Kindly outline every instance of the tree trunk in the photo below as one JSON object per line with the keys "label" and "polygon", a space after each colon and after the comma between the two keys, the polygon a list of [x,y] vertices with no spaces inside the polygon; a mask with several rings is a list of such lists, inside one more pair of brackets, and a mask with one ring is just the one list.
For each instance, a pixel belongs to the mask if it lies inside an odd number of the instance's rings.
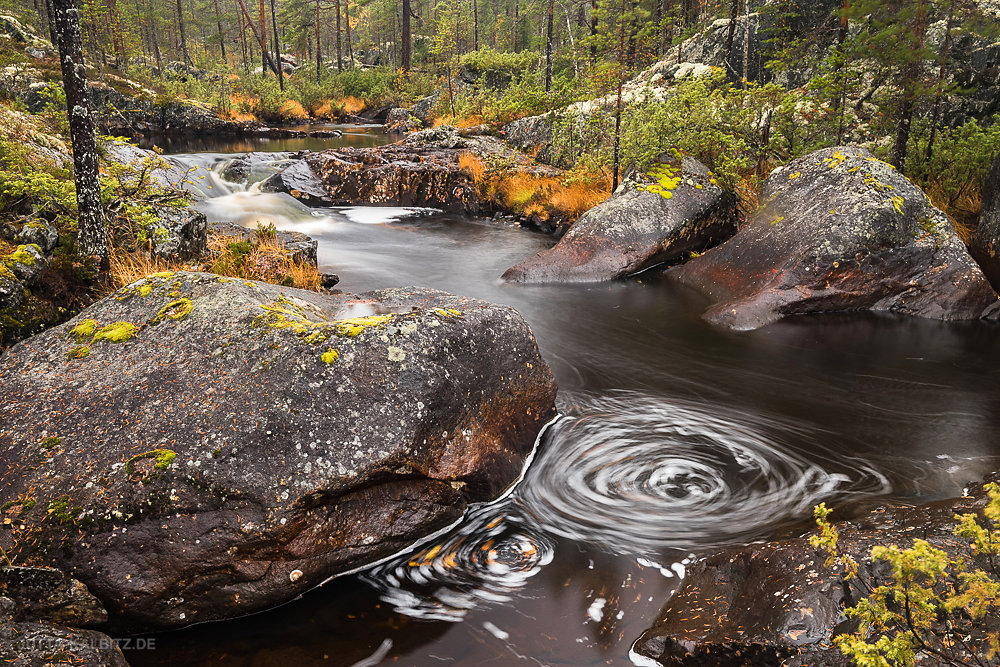
{"label": "tree trunk", "polygon": [[217,21],[217,26],[222,59],[224,63],[227,63],[227,58],[224,35],[222,27],[221,14],[218,0],[214,0],[214,5]]}
{"label": "tree trunk", "polygon": [[347,55],[349,63],[349,69],[353,69],[354,60],[349,11],[349,0],[343,0],[344,5],[345,34],[347,50]]}
{"label": "tree trunk", "polygon": [[479,50],[478,36],[478,0],[472,0],[473,7],[474,29],[474,50],[477,51]]}
{"label": "tree trunk", "polygon": [[590,58],[591,70],[595,67],[597,60],[597,53],[596,38],[598,26],[598,0],[591,0],[591,8],[590,31],[591,42],[590,49]]}
{"label": "tree trunk", "polygon": [[315,26],[316,48],[316,83],[320,85],[322,64],[321,47],[320,22],[320,0],[316,0],[315,5]]}
{"label": "tree trunk", "polygon": [[284,92],[284,81],[280,47],[278,35],[278,29],[276,19],[276,15],[275,0],[270,0],[270,4],[272,20],[273,40],[273,46],[277,68],[277,75],[279,82],[279,89]]}
{"label": "tree trunk", "polygon": [[101,205],[101,197],[96,140],[95,123],[91,112],[79,21],[79,12],[73,0],[50,0],[53,6],[54,22],[66,96],[73,156],[78,212],[78,244],[81,255],[99,257],[103,269],[108,265],[108,250],[107,233]]}
{"label": "tree trunk", "polygon": [[520,30],[519,22],[520,18],[519,13],[519,7],[518,0],[514,0],[514,12],[513,35],[513,50],[516,54],[520,51],[519,44],[519,28]]}
{"label": "tree trunk", "polygon": [[193,64],[189,54],[186,41],[182,4],[182,0],[176,0],[176,7],[178,19],[178,26],[180,38],[180,46],[184,63],[189,66]]}
{"label": "tree trunk", "polygon": [[409,73],[411,66],[411,27],[410,23],[411,13],[411,0],[402,0],[401,35],[401,68],[404,73]]}
{"label": "tree trunk", "polygon": [[932,158],[940,118],[941,104],[947,81],[947,67],[952,37],[953,24],[956,6],[956,0],[952,0],[949,6],[949,10],[946,22],[946,31],[939,55],[939,67],[938,80],[935,92],[935,98],[932,110],[930,126],[930,134],[925,154],[925,160],[929,162]]}
{"label": "tree trunk", "polygon": [[55,47],[58,42],[55,25],[53,6],[53,0],[46,0],[46,4],[47,20],[50,38],[50,40]]}
{"label": "tree trunk", "polygon": [[[906,156],[913,116],[916,104],[916,94],[922,67],[922,61],[919,53],[909,54],[909,60],[903,65],[900,75],[900,86],[902,93],[894,142],[890,162],[901,173],[905,173]],[[920,0],[913,27],[914,46],[918,52],[922,50],[926,31],[927,7],[925,0]]]}
{"label": "tree trunk", "polygon": [[153,52],[157,65],[158,72],[160,77],[164,76],[163,68],[162,57],[158,42],[157,31],[152,10],[152,6],[150,4],[149,9],[148,18]]}
{"label": "tree trunk", "polygon": [[750,26],[750,9],[748,0],[744,0],[744,19],[742,53],[742,86],[745,91],[748,85],[748,60],[749,48]]}
{"label": "tree trunk", "polygon": [[341,0],[335,0],[336,24],[335,26],[336,30],[336,49],[337,67],[338,71],[343,71],[342,56],[341,31],[341,19],[340,4]]}
{"label": "tree trunk", "polygon": [[727,32],[727,36],[724,51],[727,69],[729,72],[730,80],[735,80],[736,76],[736,69],[732,63],[732,51],[734,43],[735,32],[738,21],[740,0],[731,0],[730,5],[730,21]]}
{"label": "tree trunk", "polygon": [[547,21],[546,54],[545,83],[546,93],[551,92],[552,74],[552,57],[553,35],[554,13],[554,0],[549,0],[548,6]]}
{"label": "tree trunk", "polygon": [[613,168],[612,194],[617,188],[619,183],[622,103],[623,86],[626,76],[624,64],[625,58],[625,27],[626,21],[625,17],[627,0],[622,0],[619,25],[618,66],[614,140],[613,145]]}

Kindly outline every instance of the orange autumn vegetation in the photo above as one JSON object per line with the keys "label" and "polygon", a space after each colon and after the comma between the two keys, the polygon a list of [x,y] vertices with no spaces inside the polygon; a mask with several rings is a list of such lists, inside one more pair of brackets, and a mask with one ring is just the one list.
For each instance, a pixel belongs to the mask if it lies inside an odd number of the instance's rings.
{"label": "orange autumn vegetation", "polygon": [[165,260],[143,252],[123,252],[113,248],[110,257],[110,272],[114,283],[109,286],[112,291],[152,274],[165,271],[204,271],[223,276],[259,281],[317,291],[321,283],[319,272],[315,266],[293,261],[289,252],[281,242],[274,238],[264,235],[242,243],[224,235],[211,234],[208,241],[209,252],[203,263]]}
{"label": "orange autumn vegetation", "polygon": [[327,99],[313,105],[310,110],[314,118],[336,119],[359,113],[365,109],[365,105],[364,101],[352,96],[347,96],[337,100]]}
{"label": "orange autumn vegetation", "polygon": [[287,100],[278,108],[278,116],[284,120],[307,120],[309,115],[302,105],[302,104],[294,100]]}
{"label": "orange autumn vegetation", "polygon": [[434,118],[432,122],[432,127],[439,127],[445,125],[451,125],[459,129],[465,129],[478,126],[483,124],[483,120],[480,116],[472,115],[463,117],[443,116]]}
{"label": "orange autumn vegetation", "polygon": [[604,174],[590,174],[585,178],[565,180],[515,171],[491,172],[477,156],[465,152],[459,159],[459,168],[473,179],[477,186],[480,196],[504,208],[526,216],[536,216],[545,221],[554,216],[572,221],[610,196],[610,183]]}

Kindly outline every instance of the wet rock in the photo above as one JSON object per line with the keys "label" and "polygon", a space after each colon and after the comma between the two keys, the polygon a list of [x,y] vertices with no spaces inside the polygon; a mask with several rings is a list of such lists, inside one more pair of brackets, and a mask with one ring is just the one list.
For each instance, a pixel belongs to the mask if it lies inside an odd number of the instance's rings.
{"label": "wet rock", "polygon": [[44,622],[0,622],[0,663],[14,667],[48,667],[54,664],[77,664],[95,667],[128,667],[115,639],[96,631],[74,629]]}
{"label": "wet rock", "polygon": [[207,221],[204,214],[191,208],[163,207],[154,209],[158,220],[154,232],[154,254],[160,257],[181,260],[199,258],[207,252]]}
{"label": "wet rock", "polygon": [[535,164],[530,158],[507,147],[498,139],[484,136],[462,137],[455,127],[443,126],[411,133],[399,142],[373,148],[342,148],[309,155],[306,160],[313,173],[318,176],[335,204],[429,207],[469,214],[480,214],[494,205],[481,199],[473,176],[460,166],[460,158],[470,153],[488,163],[511,164],[524,173],[552,176],[562,175],[559,170]]}
{"label": "wet rock", "polygon": [[894,544],[909,548],[914,538],[924,539],[954,557],[963,551],[954,536],[955,514],[980,511],[987,501],[980,488],[971,496],[914,507],[881,507],[857,520],[838,524],[840,553],[852,556],[859,564],[859,579],[846,579],[839,570],[825,565],[827,554],[811,546],[806,536],[727,550],[701,560],[689,568],[682,587],[661,610],[652,626],[634,643],[633,652],[658,665],[682,665],[750,664],[757,665],[852,665],[832,643],[834,635],[855,630],[842,611],[857,604],[871,587],[882,585],[891,571],[883,561],[872,562],[872,546]]}
{"label": "wet rock", "polygon": [[271,192],[286,193],[308,206],[320,207],[331,205],[331,199],[319,178],[314,174],[305,160],[296,160],[278,172],[267,179],[259,186],[262,192]]}
{"label": "wet rock", "polygon": [[153,184],[159,187],[173,189],[183,189],[190,175],[187,170],[154,152],[122,141],[109,140],[103,143],[105,161],[128,167],[128,170],[120,176],[125,182],[131,184],[136,182],[137,178],[147,172]]}
{"label": "wet rock", "polygon": [[681,163],[669,163],[665,154],[661,163],[646,173],[638,172],[625,179],[611,198],[589,210],[575,222],[556,245],[507,270],[502,276],[506,281],[528,283],[555,282],[596,282],[626,277],[656,265],[680,261],[693,251],[700,251],[732,236],[736,231],[735,218],[730,203],[705,166],[690,157],[684,157]]}
{"label": "wet rock", "polygon": [[457,100],[464,92],[473,87],[457,78],[452,81],[450,92],[447,83],[441,85],[430,95],[416,102],[409,110],[410,115],[419,120],[425,126],[430,125],[433,120],[433,115],[440,105],[447,105],[452,97]]}
{"label": "wet rock", "polygon": [[308,136],[315,138],[335,138],[343,136],[342,132],[338,130],[312,130],[308,132]]}
{"label": "wet rock", "polygon": [[58,242],[58,233],[56,229],[49,224],[44,222],[39,221],[30,223],[24,226],[18,234],[16,240],[22,244],[33,244],[39,247],[43,253],[50,253],[55,247]]}
{"label": "wet rock", "polygon": [[948,320],[965,320],[996,316],[997,296],[941,211],[933,207],[922,191],[886,164],[860,148],[842,147],[819,150],[774,171],[763,185],[760,207],[747,226],[729,241],[668,272],[673,277],[704,292],[715,302],[704,317],[714,323],[738,330],[755,329],[788,315],[822,312],[869,310]]}
{"label": "wet rock", "polygon": [[[275,235],[276,240],[288,250],[294,262],[317,266],[317,241],[303,233],[289,230],[276,230]],[[231,223],[213,222],[210,226],[213,232],[231,238],[235,241],[249,241],[255,238],[257,231]]]}
{"label": "wet rock", "polygon": [[88,585],[117,623],[131,627],[172,626],[240,615],[290,600],[330,577],[374,562],[455,521],[470,503],[493,499],[516,480],[542,426],[554,413],[555,384],[527,326],[514,309],[420,288],[382,290],[355,297],[328,295],[205,274],[177,273],[146,278],[93,305],[65,325],[25,340],[0,357],[0,469],[6,470],[0,500],[30,540],[16,530],[0,531],[0,545],[21,564],[56,566]]}
{"label": "wet rock", "polygon": [[269,168],[263,165],[269,165],[275,161],[288,157],[288,153],[251,152],[235,158],[222,169],[221,176],[226,180],[236,183],[246,183],[253,173]]}
{"label": "wet rock", "polygon": [[328,273],[320,273],[321,282],[321,286],[328,289],[335,287],[340,281],[340,277],[336,274]]}
{"label": "wet rock", "polygon": [[970,251],[995,289],[1000,291],[1000,154],[994,161],[992,169],[983,188],[981,212],[977,227],[970,241]]}
{"label": "wet rock", "polygon": [[12,621],[45,621],[78,627],[99,625],[107,620],[108,616],[103,606],[80,581],[67,577],[62,571],[50,568],[18,567],[0,567],[0,597],[6,598],[12,602],[6,613]]}

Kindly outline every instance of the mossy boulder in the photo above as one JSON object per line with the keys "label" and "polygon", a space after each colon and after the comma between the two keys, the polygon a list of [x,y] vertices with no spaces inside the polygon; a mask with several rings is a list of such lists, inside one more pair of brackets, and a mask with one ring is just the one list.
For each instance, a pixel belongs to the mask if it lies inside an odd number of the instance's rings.
{"label": "mossy boulder", "polygon": [[893,168],[859,147],[837,147],[816,151],[775,170],[763,184],[761,204],[747,225],[729,241],[668,272],[671,276],[707,294],[714,303],[704,316],[710,321],[737,330],[755,329],[788,315],[867,310],[947,320],[970,320],[996,316],[999,299],[955,232],[946,215],[934,207],[923,192]]}
{"label": "mossy boulder", "polygon": [[[527,325],[514,309],[425,289],[391,289],[358,296],[328,295],[205,274],[164,272],[137,282],[93,305],[68,323],[21,342],[0,358],[0,470],[5,470],[0,496],[22,529],[0,532],[0,545],[20,563],[58,567],[86,584],[122,628],[166,627],[241,615],[288,601],[335,575],[368,565],[459,519],[468,504],[494,499],[516,480],[542,426],[554,415],[555,385]],[[100,338],[107,326],[130,335]],[[86,357],[68,354],[87,345]]]}
{"label": "mossy boulder", "polygon": [[707,168],[699,162],[686,156],[680,160],[666,153],[659,163],[646,172],[635,172],[625,179],[611,198],[591,209],[578,219],[554,247],[542,251],[505,272],[503,278],[508,281],[526,283],[562,282],[597,282],[626,277],[660,264],[677,262],[687,258],[692,252],[701,251],[730,237],[737,231],[731,198],[726,197]]}

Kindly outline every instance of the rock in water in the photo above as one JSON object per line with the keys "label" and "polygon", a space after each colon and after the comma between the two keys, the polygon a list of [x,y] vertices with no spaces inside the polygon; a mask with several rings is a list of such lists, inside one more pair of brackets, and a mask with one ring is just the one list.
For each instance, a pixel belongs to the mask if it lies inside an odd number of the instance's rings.
{"label": "rock in water", "polygon": [[374,562],[459,519],[468,502],[493,500],[516,480],[542,426],[554,415],[555,384],[527,325],[514,309],[425,289],[389,289],[350,299],[197,273],[163,273],[143,279],[92,306],[66,324],[22,342],[0,359],[0,500],[10,518],[26,532],[0,531],[1,545],[22,564],[56,566],[85,583],[123,627],[163,627],[236,616],[287,601],[332,576]]}
{"label": "rock in water", "polygon": [[261,183],[260,189],[264,192],[271,192],[286,193],[297,199],[308,206],[327,206],[331,205],[331,199],[319,179],[312,171],[307,163],[302,160],[297,160]]}
{"label": "rock in water", "polygon": [[980,217],[977,227],[970,244],[970,251],[995,289],[1000,290],[1000,154],[995,159],[991,171],[983,188],[982,205]]}
{"label": "rock in water", "polygon": [[558,282],[593,282],[625,277],[661,263],[676,261],[691,252],[725,240],[736,232],[735,218],[727,213],[727,203],[707,168],[692,158],[684,157],[682,163],[671,166],[665,160],[646,173],[639,172],[626,179],[611,198],[591,209],[579,218],[556,245],[507,270],[502,277],[507,281],[527,283]]}
{"label": "rock in water", "polygon": [[746,227],[728,241],[668,273],[709,295],[716,303],[706,313],[707,320],[738,330],[756,329],[787,315],[821,312],[873,310],[946,320],[972,320],[996,313],[998,298],[956,235],[947,217],[930,203],[922,191],[888,165],[861,148],[843,147],[819,150],[774,171],[763,185],[760,207]]}
{"label": "rock in water", "polygon": [[75,629],[44,622],[0,622],[0,663],[10,667],[45,667],[56,664],[73,664],[91,667],[128,667],[116,641],[110,637],[96,631]]}

